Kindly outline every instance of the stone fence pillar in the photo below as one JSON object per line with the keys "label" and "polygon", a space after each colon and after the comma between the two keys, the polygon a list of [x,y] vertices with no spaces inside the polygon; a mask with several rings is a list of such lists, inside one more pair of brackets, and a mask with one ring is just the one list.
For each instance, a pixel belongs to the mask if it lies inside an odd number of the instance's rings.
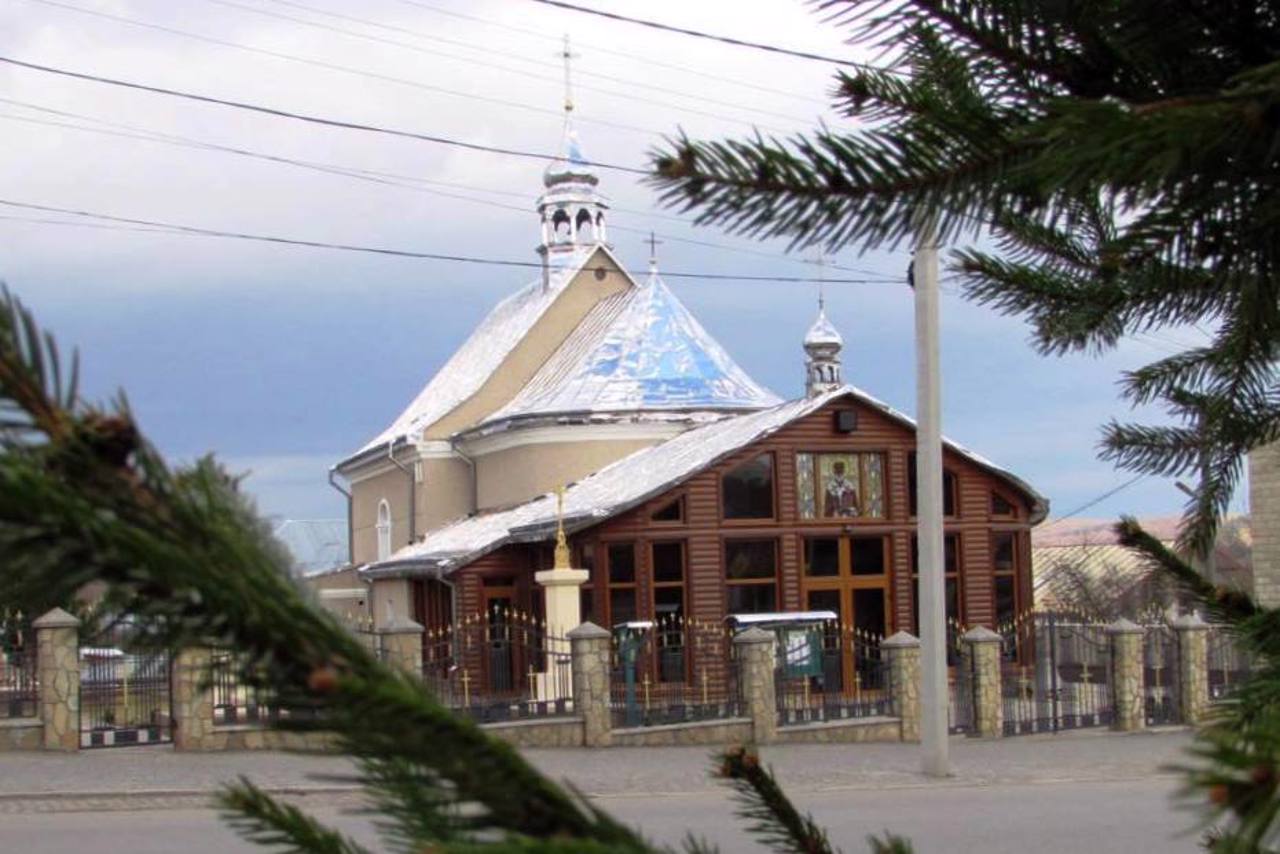
{"label": "stone fence pillar", "polygon": [[213,654],[211,649],[204,647],[182,649],[173,657],[171,684],[173,715],[173,743],[176,750],[206,750],[214,728],[214,699],[210,684],[212,673]]}
{"label": "stone fence pillar", "polygon": [[1172,625],[1177,637],[1179,670],[1179,704],[1182,722],[1189,725],[1197,725],[1204,720],[1209,705],[1208,686],[1208,633],[1209,625],[1196,614],[1192,613],[1178,618]]}
{"label": "stone fence pillar", "polygon": [[587,621],[569,632],[574,706],[575,713],[583,718],[584,747],[603,747],[611,744],[610,681],[611,636],[608,631]]}
{"label": "stone fence pillar", "polygon": [[375,631],[380,638],[383,660],[420,678],[423,670],[423,653],[422,646],[424,629],[422,625],[406,617],[393,615]]}
{"label": "stone fence pillar", "polygon": [[775,691],[774,658],[775,635],[754,626],[734,636],[733,641],[737,659],[739,686],[746,715],[752,722],[753,740],[754,744],[766,744],[777,740],[777,700]]}
{"label": "stone fence pillar", "polygon": [[905,742],[920,742],[920,640],[906,631],[899,631],[883,641],[881,646],[887,657],[892,706],[901,721],[900,739]]}
{"label": "stone fence pillar", "polygon": [[65,751],[78,751],[80,746],[79,718],[80,698],[79,694],[80,680],[78,619],[60,608],[54,608],[32,623],[37,635],[38,678],[39,682],[39,712],[43,727],[42,747],[46,750]]}
{"label": "stone fence pillar", "polygon": [[1001,663],[1000,656],[1002,637],[988,628],[979,626],[965,633],[962,637],[972,677],[974,725],[976,736],[984,738],[996,738],[1003,736],[1003,705]]}
{"label": "stone fence pillar", "polygon": [[1144,685],[1143,628],[1124,618],[1120,618],[1107,627],[1110,649],[1113,728],[1120,731],[1137,731],[1145,728]]}

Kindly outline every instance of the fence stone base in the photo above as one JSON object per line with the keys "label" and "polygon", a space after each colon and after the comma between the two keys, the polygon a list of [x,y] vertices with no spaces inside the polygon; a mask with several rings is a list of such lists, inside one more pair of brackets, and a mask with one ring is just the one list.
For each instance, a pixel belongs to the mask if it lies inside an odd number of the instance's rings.
{"label": "fence stone base", "polygon": [[481,729],[491,735],[499,738],[516,747],[535,748],[582,747],[584,741],[583,720],[579,718],[565,718],[561,719],[533,720],[481,725]]}
{"label": "fence stone base", "polygon": [[883,716],[858,719],[815,723],[778,728],[777,743],[864,743],[897,742],[901,741],[902,724],[899,718]]}
{"label": "fence stone base", "polygon": [[331,751],[333,747],[333,734],[322,732],[293,732],[269,729],[256,725],[238,725],[226,727],[215,727],[200,739],[187,742],[182,749],[200,752],[229,751],[248,751],[261,750],[322,753]]}
{"label": "fence stone base", "polygon": [[651,746],[725,745],[750,743],[753,737],[753,727],[751,718],[737,718],[669,725],[616,729],[612,730],[612,745],[629,747]]}
{"label": "fence stone base", "polygon": [[39,717],[0,720],[0,752],[11,751],[40,750],[43,745],[43,725]]}

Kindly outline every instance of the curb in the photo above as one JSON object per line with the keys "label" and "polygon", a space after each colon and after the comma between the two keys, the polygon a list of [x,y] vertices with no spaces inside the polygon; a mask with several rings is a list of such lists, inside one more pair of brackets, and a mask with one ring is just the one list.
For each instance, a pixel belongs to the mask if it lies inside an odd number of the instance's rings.
{"label": "curb", "polygon": [[[16,802],[39,801],[125,801],[133,799],[198,798],[215,796],[220,790],[215,788],[193,789],[133,789],[126,791],[73,791],[0,793],[0,804]],[[293,796],[334,795],[357,793],[364,789],[357,786],[277,786],[273,787],[261,787],[262,791],[272,795]]]}

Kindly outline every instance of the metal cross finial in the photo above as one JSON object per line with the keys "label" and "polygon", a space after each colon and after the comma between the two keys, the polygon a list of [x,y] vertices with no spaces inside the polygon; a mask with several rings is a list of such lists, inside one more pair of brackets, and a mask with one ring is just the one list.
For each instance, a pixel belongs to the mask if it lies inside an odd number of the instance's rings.
{"label": "metal cross finial", "polygon": [[814,262],[818,267],[818,304],[820,312],[825,310],[825,272],[827,260],[825,255],[820,254]]}
{"label": "metal cross finial", "polygon": [[559,55],[563,59],[565,92],[564,108],[567,115],[572,112],[574,108],[571,85],[571,60],[579,55],[571,52],[569,35],[566,33],[563,38],[563,47]]}
{"label": "metal cross finial", "polygon": [[554,569],[568,569],[572,567],[563,523],[565,486],[560,486],[556,488],[557,502],[557,524],[556,543],[554,553]]}
{"label": "metal cross finial", "polygon": [[652,230],[647,241],[650,249],[649,263],[651,272],[656,271],[657,263],[657,246],[662,244],[664,241],[658,240]]}

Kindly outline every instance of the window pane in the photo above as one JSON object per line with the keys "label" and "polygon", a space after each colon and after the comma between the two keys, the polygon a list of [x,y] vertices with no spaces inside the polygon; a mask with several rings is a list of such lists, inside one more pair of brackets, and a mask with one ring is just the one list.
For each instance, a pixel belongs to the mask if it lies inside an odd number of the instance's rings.
{"label": "window pane", "polygon": [[1015,509],[1013,505],[999,493],[993,492],[991,495],[991,511],[992,515],[1001,516],[1010,516],[1015,515]]}
{"label": "window pane", "polygon": [[584,622],[595,622],[594,604],[593,589],[584,587],[580,589],[580,608],[581,620]]}
{"label": "window pane", "polygon": [[[956,516],[956,508],[958,485],[955,475],[950,471],[944,468],[943,477],[943,516]],[[917,462],[915,453],[909,453],[907,464],[909,513],[912,517],[918,515],[917,479],[918,475]]]}
{"label": "window pane", "polygon": [[841,590],[810,590],[807,595],[807,609],[811,611],[830,611],[836,615],[835,619],[840,620],[841,610]]}
{"label": "window pane", "polygon": [[[944,539],[944,573],[950,575],[958,573],[958,534],[945,534]],[[919,573],[919,557],[918,538],[913,534],[911,541],[911,551],[912,573]]]}
{"label": "window pane", "polygon": [[993,536],[993,568],[996,573],[1010,573],[1014,571],[1015,565],[1015,550],[1014,533],[1000,533]]}
{"label": "window pane", "polygon": [[1015,576],[999,576],[994,579],[995,608],[996,623],[998,627],[1002,627],[1012,622],[1017,614]]}
{"label": "window pane", "polygon": [[723,476],[722,483],[724,518],[729,519],[756,519],[773,517],[773,459],[771,454],[763,454],[740,465]]}
{"label": "window pane", "polygon": [[849,454],[823,454],[818,456],[817,476],[821,497],[821,515],[825,518],[837,518],[856,517],[861,515],[860,482],[860,473],[857,455]]}
{"label": "window pane", "polygon": [[653,565],[653,578],[655,582],[683,582],[683,542],[668,542],[666,543],[654,543],[652,547]]}
{"label": "window pane", "polygon": [[776,611],[776,584],[732,584],[727,586],[728,596],[728,613],[733,614],[764,613]]}
{"label": "window pane", "polygon": [[813,469],[813,455],[808,453],[797,453],[796,458],[796,474],[798,509],[799,516],[804,519],[811,519],[817,516]]}
{"label": "window pane", "polygon": [[675,586],[671,587],[654,588],[654,619],[665,620],[683,617],[683,606],[684,590],[683,586]]}
{"label": "window pane", "polygon": [[813,577],[830,577],[839,575],[839,540],[834,538],[816,538],[805,540],[805,557],[806,575]]}
{"label": "window pane", "polygon": [[852,571],[854,575],[882,575],[886,572],[885,548],[885,540],[881,537],[853,537],[851,541],[852,563]]}
{"label": "window pane", "polygon": [[635,581],[635,554],[634,545],[630,543],[609,545],[608,550],[609,573],[610,583],[631,583]]}
{"label": "window pane", "polygon": [[651,519],[654,521],[677,522],[682,520],[683,516],[683,503],[681,499],[677,499],[652,514]]}
{"label": "window pane", "polygon": [[636,593],[633,588],[626,589],[614,589],[610,591],[610,617],[613,624],[617,625],[635,620],[637,615],[636,606]]}
{"label": "window pane", "polygon": [[[945,612],[948,625],[960,621],[959,596],[959,586],[955,578],[946,578],[944,584]],[[919,583],[917,578],[913,582],[912,591],[914,631],[918,638],[920,632],[919,621],[920,604],[919,595]]]}
{"label": "window pane", "polygon": [[725,558],[726,578],[730,580],[741,579],[772,578],[776,576],[776,544],[774,540],[727,540],[725,544]]}

